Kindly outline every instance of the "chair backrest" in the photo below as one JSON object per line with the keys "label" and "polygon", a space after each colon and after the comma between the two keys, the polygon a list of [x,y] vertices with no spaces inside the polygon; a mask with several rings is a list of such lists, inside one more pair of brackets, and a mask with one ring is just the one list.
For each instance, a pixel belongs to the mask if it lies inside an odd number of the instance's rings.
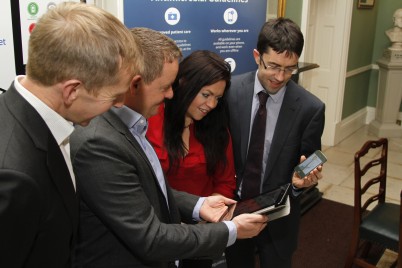
{"label": "chair backrest", "polygon": [[348,255],[345,264],[345,268],[350,268],[357,264],[360,267],[374,267],[367,257],[372,245],[375,244],[394,250],[399,250],[398,259],[398,268],[402,268],[402,260],[401,253],[402,249],[400,241],[402,236],[401,232],[402,218],[402,191],[401,194],[401,205],[385,202],[386,193],[388,141],[385,137],[378,140],[367,141],[355,155],[355,174],[354,219],[351,242]]}
{"label": "chair backrest", "polygon": [[[364,214],[369,206],[374,202],[383,203],[385,202],[386,190],[387,167],[388,145],[388,139],[384,138],[376,140],[367,141],[355,155],[355,198],[355,219],[360,223]],[[370,189],[371,198],[363,199],[363,195]],[[371,190],[377,186],[379,187],[375,194],[371,194],[375,191]],[[378,154],[368,154],[374,150]]]}

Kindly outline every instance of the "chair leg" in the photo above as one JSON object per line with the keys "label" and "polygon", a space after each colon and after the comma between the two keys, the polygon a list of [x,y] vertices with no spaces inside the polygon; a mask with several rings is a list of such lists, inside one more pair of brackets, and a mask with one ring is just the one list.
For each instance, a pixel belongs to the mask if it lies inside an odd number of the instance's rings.
{"label": "chair leg", "polygon": [[354,259],[358,249],[359,239],[358,235],[354,235],[352,238],[352,241],[350,246],[349,251],[345,264],[344,268],[351,268],[353,264]]}
{"label": "chair leg", "polygon": [[359,258],[355,260],[355,263],[357,267],[372,268],[378,268],[374,265],[369,263],[362,259]]}
{"label": "chair leg", "polygon": [[372,243],[368,242],[369,241],[365,241],[363,242],[362,243],[362,249],[363,247],[362,251],[361,256],[365,258],[367,258],[369,252],[372,246]]}

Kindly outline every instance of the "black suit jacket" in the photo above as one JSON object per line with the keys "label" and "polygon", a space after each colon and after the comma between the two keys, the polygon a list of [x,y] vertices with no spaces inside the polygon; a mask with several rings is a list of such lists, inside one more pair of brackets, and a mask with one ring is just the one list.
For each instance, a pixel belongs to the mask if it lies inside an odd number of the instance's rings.
{"label": "black suit jacket", "polygon": [[[321,137],[324,127],[325,105],[315,96],[291,80],[287,84],[286,91],[275,128],[263,182],[263,191],[271,190],[291,181],[294,168],[299,162],[301,155],[308,156],[316,150],[321,148]],[[230,114],[230,129],[232,137],[237,178],[241,178],[244,171],[249,137],[253,93],[256,71],[232,77],[231,87],[228,93],[228,99]],[[292,197],[291,202],[291,212],[289,216],[270,222],[265,230],[269,232],[279,253],[284,257],[288,257],[295,249],[297,245],[297,237],[300,214],[299,201]],[[237,186],[241,183],[238,179]]]}
{"label": "black suit jacket", "polygon": [[73,164],[77,183],[77,190],[79,194],[81,211],[78,243],[75,267],[168,267],[174,260],[192,257],[221,256],[226,246],[228,238],[228,230],[224,223],[212,224],[182,225],[181,221],[191,221],[193,209],[199,197],[182,192],[174,191],[167,185],[168,205],[163,194],[151,165],[141,147],[128,129],[113,111],[109,111],[96,118],[85,128],[78,127],[70,138]]}
{"label": "black suit jacket", "polygon": [[33,107],[11,86],[7,92],[0,95],[0,267],[36,267],[70,267],[72,250],[75,240],[78,223],[78,203],[68,169],[60,149],[46,124]]}

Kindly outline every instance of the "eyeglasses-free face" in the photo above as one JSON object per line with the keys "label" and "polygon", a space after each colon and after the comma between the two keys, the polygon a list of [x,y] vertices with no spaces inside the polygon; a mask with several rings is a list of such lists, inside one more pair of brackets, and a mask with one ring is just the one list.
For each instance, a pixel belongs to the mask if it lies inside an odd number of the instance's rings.
{"label": "eyeglasses-free face", "polygon": [[260,63],[262,63],[265,70],[266,70],[273,73],[278,74],[282,71],[284,72],[284,74],[288,76],[291,75],[297,74],[299,70],[297,64],[296,66],[286,67],[282,67],[273,63],[268,63],[266,64],[262,58],[262,56],[260,53]]}

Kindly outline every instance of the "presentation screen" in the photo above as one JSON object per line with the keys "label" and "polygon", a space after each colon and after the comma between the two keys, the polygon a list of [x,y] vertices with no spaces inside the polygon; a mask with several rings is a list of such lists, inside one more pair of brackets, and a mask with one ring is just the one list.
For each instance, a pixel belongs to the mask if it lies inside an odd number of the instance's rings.
{"label": "presentation screen", "polygon": [[[28,45],[29,37],[31,33],[34,28],[37,21],[47,10],[52,8],[56,5],[61,2],[65,2],[65,0],[54,0],[50,1],[46,0],[10,0],[11,5],[12,19],[13,30],[14,46],[15,65],[17,74],[25,74],[25,66],[27,62],[28,54]],[[81,2],[78,0],[74,1],[70,0],[73,2]]]}
{"label": "presentation screen", "polygon": [[238,74],[257,69],[252,53],[256,45],[258,33],[265,21],[266,13],[266,0],[156,0],[137,0],[135,1],[124,1],[124,22],[127,27],[147,27],[162,32],[174,40],[181,49],[185,57],[193,51],[202,49],[214,51],[222,56],[225,60],[231,64],[233,74]]}

